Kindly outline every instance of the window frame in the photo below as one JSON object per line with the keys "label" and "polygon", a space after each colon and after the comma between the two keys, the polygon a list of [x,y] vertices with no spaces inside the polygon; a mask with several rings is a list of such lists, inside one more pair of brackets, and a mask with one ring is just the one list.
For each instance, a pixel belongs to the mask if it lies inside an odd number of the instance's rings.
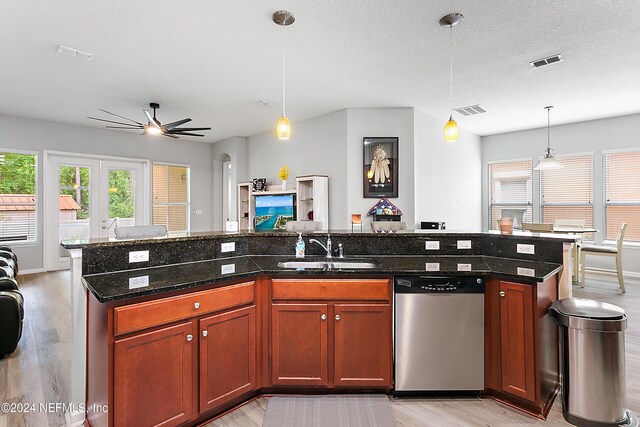
{"label": "window frame", "polygon": [[7,246],[17,246],[21,247],[38,246],[40,243],[40,232],[41,228],[40,213],[40,199],[39,195],[40,191],[39,184],[39,179],[40,169],[39,162],[40,160],[39,151],[5,148],[0,148],[0,153],[6,153],[30,155],[34,155],[35,173],[34,199],[35,211],[35,232],[33,240],[3,240],[0,236],[0,244]]}
{"label": "window frame", "polygon": [[[640,147],[635,147],[629,148],[603,150],[601,151],[602,159],[602,227],[603,244],[615,244],[615,239],[607,239],[607,205],[616,206],[640,206],[640,202],[608,203],[607,200],[607,187],[606,183],[607,177],[607,162],[606,158],[607,154],[611,154],[632,152],[636,152],[640,153]],[[640,241],[638,240],[629,241],[625,239],[623,243],[624,246],[633,247],[640,247]]]}
{"label": "window frame", "polygon": [[[502,206],[506,207],[513,206],[524,206],[531,207],[531,214],[533,219],[534,214],[533,191],[534,169],[533,171],[534,163],[531,157],[488,161],[487,163],[488,211],[487,210],[488,228],[489,231],[493,230],[492,221],[495,220],[492,216],[492,207],[497,206]],[[492,200],[493,192],[492,194],[491,166],[495,164],[512,163],[516,163],[519,162],[531,162],[531,201],[526,203],[508,203],[492,204]],[[495,230],[500,229],[496,226]]]}
{"label": "window frame", "polygon": [[[187,215],[186,220],[187,226],[186,230],[173,233],[191,233],[191,164],[185,164],[156,161],[152,161],[151,168],[151,222],[153,225],[153,210],[154,206],[166,206],[167,208],[170,206],[185,206]],[[186,168],[187,174],[187,199],[186,203],[175,203],[177,202],[169,203],[154,203],[153,183],[153,169],[155,165],[162,166],[167,166],[182,167]],[[167,227],[167,231],[168,235],[173,234]]]}

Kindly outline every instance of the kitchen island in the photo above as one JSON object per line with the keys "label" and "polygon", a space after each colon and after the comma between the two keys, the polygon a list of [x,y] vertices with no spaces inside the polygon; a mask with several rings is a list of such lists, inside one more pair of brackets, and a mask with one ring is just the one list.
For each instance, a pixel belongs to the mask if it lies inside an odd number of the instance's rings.
{"label": "kitchen island", "polygon": [[[566,256],[573,238],[569,236],[520,235],[506,236],[490,233],[409,232],[396,234],[330,232],[335,246],[341,242],[347,255],[341,268],[283,268],[277,264],[291,260],[297,233],[204,233],[192,236],[150,240],[66,242],[62,245],[76,255],[74,264],[83,274],[73,273],[87,289],[87,417],[91,425],[183,425],[197,424],[262,393],[304,392],[393,391],[392,342],[393,276],[398,275],[485,276],[485,396],[491,396],[543,419],[557,392],[557,333],[545,310],[558,296],[558,285],[567,271]],[[322,233],[304,234],[310,260],[323,260],[324,249],[308,244],[308,237],[322,238]],[[130,252],[149,251],[147,260],[129,264]],[[374,265],[365,270],[349,267],[349,262],[368,260]],[[523,322],[508,313],[522,313]],[[109,412],[92,411],[107,405]]]}

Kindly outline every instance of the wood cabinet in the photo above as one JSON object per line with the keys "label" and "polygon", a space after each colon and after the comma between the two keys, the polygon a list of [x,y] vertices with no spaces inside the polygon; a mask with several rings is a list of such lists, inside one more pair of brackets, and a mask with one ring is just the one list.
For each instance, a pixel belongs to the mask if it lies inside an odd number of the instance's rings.
{"label": "wood cabinet", "polygon": [[114,346],[114,424],[118,426],[159,426],[168,427],[177,425],[192,418],[192,384],[193,378],[192,363],[195,343],[193,338],[194,330],[191,321],[115,341]]}
{"label": "wood cabinet", "polygon": [[274,279],[272,290],[271,321],[271,384],[291,386],[302,385],[322,387],[368,387],[391,388],[391,341],[390,281],[386,279]]}
{"label": "wood cabinet", "polygon": [[557,278],[554,276],[543,283],[533,284],[517,283],[493,279],[488,282],[485,289],[485,387],[487,392],[500,400],[524,410],[538,417],[545,418],[559,389],[558,350],[558,342],[557,327],[547,311],[551,303],[557,299]]}

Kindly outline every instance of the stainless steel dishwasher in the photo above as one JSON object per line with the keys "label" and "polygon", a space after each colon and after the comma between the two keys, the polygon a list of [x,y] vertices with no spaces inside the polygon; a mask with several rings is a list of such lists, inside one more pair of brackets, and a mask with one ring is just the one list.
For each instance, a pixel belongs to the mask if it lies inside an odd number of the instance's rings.
{"label": "stainless steel dishwasher", "polygon": [[475,276],[442,277],[424,276],[395,277],[394,283],[395,299],[395,334],[394,351],[395,373],[395,390],[398,395],[420,392],[479,391],[484,389],[484,278]]}

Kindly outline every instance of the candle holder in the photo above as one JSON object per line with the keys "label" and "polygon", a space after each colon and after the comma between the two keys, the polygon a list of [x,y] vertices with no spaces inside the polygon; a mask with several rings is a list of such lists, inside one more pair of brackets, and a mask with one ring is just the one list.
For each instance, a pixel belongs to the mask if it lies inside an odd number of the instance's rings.
{"label": "candle holder", "polygon": [[351,217],[351,221],[352,233],[354,232],[354,228],[357,228],[359,225],[360,231],[361,233],[362,231],[362,215],[360,214],[352,214]]}

